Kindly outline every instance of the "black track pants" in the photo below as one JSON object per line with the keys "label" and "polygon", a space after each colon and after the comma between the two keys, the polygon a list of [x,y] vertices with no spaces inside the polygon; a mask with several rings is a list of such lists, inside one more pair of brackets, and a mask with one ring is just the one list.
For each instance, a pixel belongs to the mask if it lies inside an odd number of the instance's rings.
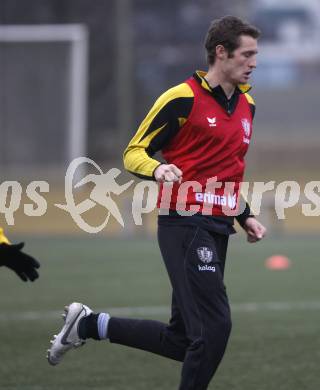
{"label": "black track pants", "polygon": [[113,317],[109,321],[108,335],[111,342],[146,350],[163,356],[183,362],[181,381],[179,390],[206,390],[224,354],[231,328],[230,310],[223,281],[224,267],[228,240],[227,236],[207,231],[195,226],[179,226],[171,224],[159,224],[158,237],[161,252],[169,275],[173,290],[172,301],[172,316],[168,325],[157,321],[147,320],[124,319]]}

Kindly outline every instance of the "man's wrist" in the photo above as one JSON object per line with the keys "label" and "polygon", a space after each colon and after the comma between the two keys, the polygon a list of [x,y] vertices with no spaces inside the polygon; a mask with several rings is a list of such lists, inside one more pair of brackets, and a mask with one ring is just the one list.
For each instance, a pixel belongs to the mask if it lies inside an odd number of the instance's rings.
{"label": "man's wrist", "polygon": [[155,173],[158,168],[165,163],[159,163],[155,168],[153,171],[153,172],[152,176],[155,181],[157,181],[156,176],[155,178]]}
{"label": "man's wrist", "polygon": [[236,216],[236,219],[242,228],[246,227],[245,226],[245,224],[248,218],[255,218],[254,214],[252,212],[248,203],[247,202],[244,210],[240,215]]}

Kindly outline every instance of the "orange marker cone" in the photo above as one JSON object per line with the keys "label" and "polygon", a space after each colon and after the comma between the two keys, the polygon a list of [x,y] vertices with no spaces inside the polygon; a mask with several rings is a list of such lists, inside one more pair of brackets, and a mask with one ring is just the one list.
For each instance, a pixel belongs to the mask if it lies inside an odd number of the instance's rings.
{"label": "orange marker cone", "polygon": [[290,259],[285,256],[281,255],[274,255],[266,259],[265,264],[266,268],[270,269],[271,270],[284,270],[288,269],[291,265],[291,263]]}

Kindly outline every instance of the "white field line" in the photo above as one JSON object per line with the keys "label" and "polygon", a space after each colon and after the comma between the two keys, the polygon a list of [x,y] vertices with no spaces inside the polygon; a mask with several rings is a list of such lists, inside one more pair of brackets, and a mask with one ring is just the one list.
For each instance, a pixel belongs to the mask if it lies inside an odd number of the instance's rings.
{"label": "white field line", "polygon": [[[252,302],[232,304],[231,307],[232,312],[248,313],[252,312],[253,313],[261,311],[278,311],[282,312],[293,311],[315,311],[320,310],[320,301],[306,301],[304,302]],[[108,311],[113,316],[170,316],[170,308],[167,306],[142,306],[140,307],[111,307],[107,309],[97,309],[96,312],[101,312]],[[58,318],[62,313],[63,310],[59,311],[10,311],[8,312],[0,311],[0,322],[11,321],[21,321],[50,320]]]}

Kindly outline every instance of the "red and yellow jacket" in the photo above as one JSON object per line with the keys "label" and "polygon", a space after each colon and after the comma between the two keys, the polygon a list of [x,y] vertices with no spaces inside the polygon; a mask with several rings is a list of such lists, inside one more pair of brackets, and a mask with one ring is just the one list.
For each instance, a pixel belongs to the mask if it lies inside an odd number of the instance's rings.
{"label": "red and yellow jacket", "polygon": [[[183,181],[195,181],[199,183],[200,187],[189,189],[182,200],[183,205],[179,205],[178,196],[180,185],[174,184],[169,203],[161,202],[165,197],[163,186],[160,186],[158,204],[161,208],[178,209],[187,209],[193,205],[200,205],[202,210],[203,200],[212,200],[212,215],[224,215],[221,204],[225,201],[223,197],[225,182],[235,182],[234,193],[238,204],[239,187],[242,180],[245,166],[244,158],[250,142],[252,131],[252,122],[255,110],[255,104],[252,98],[248,93],[250,85],[239,85],[230,100],[227,99],[221,87],[211,88],[204,77],[205,72],[197,72],[185,82],[166,91],[155,103],[130,142],[124,153],[124,164],[126,169],[139,177],[152,180],[154,170],[162,163],[157,159],[153,158],[154,154],[161,150],[163,156],[167,163],[174,164],[183,171]],[[222,189],[215,189],[215,197],[208,194],[205,187],[206,180],[215,176],[218,182],[222,183]],[[233,197],[230,202],[234,206],[235,198]]]}

